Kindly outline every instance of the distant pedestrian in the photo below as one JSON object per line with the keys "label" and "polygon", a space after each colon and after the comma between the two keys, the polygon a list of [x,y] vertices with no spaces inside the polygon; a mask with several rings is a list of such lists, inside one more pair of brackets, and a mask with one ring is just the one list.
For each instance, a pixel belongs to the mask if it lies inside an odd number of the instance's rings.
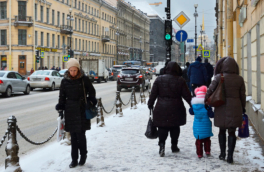
{"label": "distant pedestrian", "polygon": [[[183,98],[191,106],[191,98],[192,98],[185,81],[182,77],[182,70],[179,65],[175,62],[169,62],[165,69],[165,74],[160,76],[155,80],[148,103],[148,106],[151,111],[154,108],[153,117],[153,122],[154,126],[158,127],[158,131],[159,143],[160,148],[159,153],[162,158],[165,154],[165,143],[169,132],[170,132],[171,142],[171,148],[172,152],[177,152],[181,150],[178,147],[178,140],[180,133],[180,126],[185,125],[186,123],[186,110],[183,102]],[[153,106],[157,98],[157,102],[155,108]]]}
{"label": "distant pedestrian", "polygon": [[209,118],[210,117],[208,116],[213,117],[213,113],[212,108],[207,106],[207,110],[205,107],[204,101],[206,92],[207,92],[207,88],[206,86],[202,86],[195,89],[195,91],[196,97],[193,98],[191,102],[192,104],[192,108],[190,108],[190,115],[194,115],[193,130],[194,137],[196,138],[196,143],[195,141],[196,148],[196,152],[199,158],[203,158],[203,148],[205,151],[206,155],[210,155],[211,153],[211,142],[210,137],[214,136],[213,135],[212,130],[212,123]]}
{"label": "distant pedestrian", "polygon": [[42,70],[44,70],[44,67],[42,67]]}
{"label": "distant pedestrian", "polygon": [[38,70],[41,70],[42,68],[43,67],[39,67]]}
{"label": "distant pedestrian", "polygon": [[34,69],[32,68],[31,67],[30,75],[34,73]]}
{"label": "distant pedestrian", "polygon": [[207,85],[207,72],[205,66],[201,63],[202,59],[200,54],[196,59],[196,61],[189,66],[188,72],[187,74],[190,80],[191,88],[192,88],[192,92],[193,96],[195,96],[194,89],[203,85]]}
{"label": "distant pedestrian", "polygon": [[[56,110],[60,111],[64,110],[65,114],[65,131],[70,132],[71,136],[71,153],[72,161],[69,167],[72,168],[76,167],[78,164],[79,151],[81,156],[79,163],[79,165],[84,165],[86,161],[87,157],[87,150],[86,137],[85,132],[91,128],[91,124],[90,120],[86,119],[85,110],[85,96],[87,97],[87,101],[91,101],[93,105],[96,105],[97,103],[95,90],[91,82],[88,77],[84,75],[84,71],[80,67],[79,63],[76,59],[72,58],[67,62],[67,69],[68,69],[65,73],[64,77],[61,82],[59,97],[59,102],[56,106]],[[84,90],[83,85],[85,88]],[[86,96],[89,95],[89,97]]]}
{"label": "distant pedestrian", "polygon": [[47,66],[45,66],[45,70],[48,70]]}
{"label": "distant pedestrian", "polygon": [[187,68],[183,69],[183,76],[182,76],[186,82],[187,85],[191,93],[190,81],[188,75],[187,75],[190,64],[188,61],[185,65],[187,66],[185,67]]}
{"label": "distant pedestrian", "polygon": [[59,68],[57,66],[55,70],[58,71],[59,71]]}
{"label": "distant pedestrian", "polygon": [[244,80],[239,74],[239,69],[238,65],[234,59],[230,57],[224,57],[217,62],[214,73],[215,77],[207,91],[205,99],[206,100],[211,96],[216,89],[221,79],[221,73],[224,77],[225,99],[226,101],[224,105],[215,108],[215,112],[214,125],[219,128],[219,134],[218,136],[221,153],[219,157],[220,160],[224,160],[226,156],[226,130],[228,130],[228,152],[227,163],[233,163],[233,155],[236,143],[236,134],[235,136],[236,129],[242,125],[242,114],[245,113],[246,98],[245,91],[245,85]]}
{"label": "distant pedestrian", "polygon": [[209,63],[207,58],[206,57],[205,62],[204,64],[207,71],[207,87],[209,87],[210,86],[214,71],[214,70],[213,66]]}
{"label": "distant pedestrian", "polygon": [[165,73],[165,69],[169,61],[166,61],[165,66],[164,67],[160,69],[160,75],[164,75]]}

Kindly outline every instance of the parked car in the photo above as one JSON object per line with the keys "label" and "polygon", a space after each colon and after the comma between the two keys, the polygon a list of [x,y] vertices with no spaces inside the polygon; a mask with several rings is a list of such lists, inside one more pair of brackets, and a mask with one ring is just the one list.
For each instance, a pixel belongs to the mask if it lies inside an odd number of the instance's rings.
{"label": "parked car", "polygon": [[117,83],[117,91],[121,91],[123,87],[124,88],[126,89],[134,87],[136,88],[140,88],[141,83],[145,89],[145,86],[147,90],[148,89],[148,85],[150,81],[149,80],[146,76],[146,72],[142,69],[138,68],[123,68],[118,76]]}
{"label": "parked car", "polygon": [[54,88],[59,88],[61,83],[62,78],[58,71],[50,70],[39,70],[37,71],[36,71],[31,75],[28,78],[29,83],[30,81],[31,90],[35,89],[36,88],[41,88],[45,89],[48,88],[52,91],[56,89]]}
{"label": "parked car", "polygon": [[0,71],[0,94],[1,92],[4,96],[9,97],[15,92],[22,92],[27,95],[30,94],[30,84],[26,79],[25,77],[21,76],[18,72],[10,71]]}
{"label": "parked car", "polygon": [[64,77],[65,72],[69,69],[63,69],[59,71],[60,76],[63,77]]}
{"label": "parked car", "polygon": [[151,68],[143,68],[144,71],[145,69],[146,74],[148,77],[148,79],[152,79],[153,77],[153,72],[149,69]]}
{"label": "parked car", "polygon": [[109,80],[116,81],[117,79],[117,77],[120,72],[119,73],[116,69],[110,68],[109,71]]}

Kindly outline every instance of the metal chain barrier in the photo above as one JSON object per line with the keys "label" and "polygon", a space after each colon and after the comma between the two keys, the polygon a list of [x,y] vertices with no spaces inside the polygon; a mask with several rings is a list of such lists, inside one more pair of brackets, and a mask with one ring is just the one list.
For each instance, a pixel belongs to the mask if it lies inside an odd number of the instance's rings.
{"label": "metal chain barrier", "polygon": [[124,104],[121,98],[120,96],[120,100],[122,104],[122,105],[127,106],[131,101],[132,97],[132,93],[131,91],[131,95],[128,103],[126,104]]}
{"label": "metal chain barrier", "polygon": [[103,111],[108,114],[110,114],[114,109],[117,101],[116,99],[113,105],[113,108],[109,111],[110,112],[106,111],[105,106],[104,108],[103,103],[102,105]]}
{"label": "metal chain barrier", "polygon": [[9,132],[9,126],[5,133],[3,137],[0,142],[0,149],[3,144]]}
{"label": "metal chain barrier", "polygon": [[53,134],[46,140],[42,142],[37,142],[39,143],[35,142],[34,142],[27,138],[23,133],[18,126],[17,124],[16,126],[17,130],[21,136],[23,138],[28,142],[34,145],[41,145],[47,142],[54,136],[57,131],[58,127],[57,129],[57,126]]}

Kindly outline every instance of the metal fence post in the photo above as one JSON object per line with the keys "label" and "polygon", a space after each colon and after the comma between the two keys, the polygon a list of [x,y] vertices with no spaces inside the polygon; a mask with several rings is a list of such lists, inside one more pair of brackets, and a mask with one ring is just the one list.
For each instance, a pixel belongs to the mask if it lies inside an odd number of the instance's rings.
{"label": "metal fence post", "polygon": [[122,104],[120,100],[120,93],[118,90],[116,93],[116,117],[118,115],[120,117],[124,116],[123,115],[122,108]]}
{"label": "metal fence post", "polygon": [[132,87],[132,93],[131,100],[132,98],[131,103],[131,109],[137,109],[136,103],[137,105],[135,98],[136,100],[135,93],[135,89],[136,88]]}
{"label": "metal fence post", "polygon": [[140,93],[141,105],[142,103],[146,104],[146,99],[145,98],[143,85],[141,83],[140,88]]}
{"label": "metal fence post", "polygon": [[148,92],[150,98],[150,96],[152,87],[151,89],[151,85],[150,81],[148,87]]}
{"label": "metal fence post", "polygon": [[97,125],[98,127],[102,127],[105,126],[103,113],[102,104],[101,98],[97,98],[98,103],[97,104],[98,111],[97,120]]}
{"label": "metal fence post", "polygon": [[5,169],[12,168],[12,171],[17,172],[22,172],[21,168],[19,164],[19,159],[18,155],[19,147],[17,143],[16,136],[16,124],[17,120],[16,120],[15,116],[10,116],[7,121],[8,125],[10,128],[8,135],[8,139],[5,151],[6,151],[7,158],[5,160]]}

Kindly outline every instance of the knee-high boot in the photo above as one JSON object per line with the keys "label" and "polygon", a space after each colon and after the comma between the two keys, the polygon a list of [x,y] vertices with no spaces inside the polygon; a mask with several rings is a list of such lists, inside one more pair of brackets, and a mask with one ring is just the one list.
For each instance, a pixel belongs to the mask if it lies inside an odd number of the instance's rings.
{"label": "knee-high boot", "polygon": [[228,153],[227,162],[229,163],[233,163],[233,155],[236,143],[236,136],[228,136]]}
{"label": "knee-high boot", "polygon": [[221,154],[220,152],[219,159],[221,160],[225,160],[226,154],[226,135],[224,134],[219,134],[218,137],[220,149]]}

